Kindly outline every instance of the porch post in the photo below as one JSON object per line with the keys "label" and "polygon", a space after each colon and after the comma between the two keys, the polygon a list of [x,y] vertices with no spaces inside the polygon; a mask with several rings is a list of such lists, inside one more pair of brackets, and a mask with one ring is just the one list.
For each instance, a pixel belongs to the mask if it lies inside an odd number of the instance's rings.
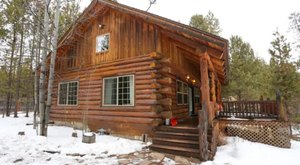
{"label": "porch post", "polygon": [[210,80],[211,84],[210,88],[211,87],[210,91],[211,95],[211,100],[214,102],[216,102],[216,92],[215,88],[216,90],[215,80],[215,76],[214,72],[210,72],[210,75],[211,79]]}
{"label": "porch post", "polygon": [[207,54],[205,54],[205,56],[200,58],[200,63],[201,81],[201,91],[202,101],[202,105],[206,105],[206,111],[207,115],[208,123],[210,126],[212,123],[211,109],[210,100],[210,89],[209,85],[208,68],[208,59],[206,58]]}
{"label": "porch post", "polygon": [[209,101],[210,103],[209,88],[208,69],[208,62],[206,57],[207,55],[206,50],[205,52],[201,54],[198,52],[200,56],[200,64],[201,82],[202,108],[203,109],[198,112],[199,123],[198,128],[199,126],[199,141],[200,159],[203,160],[208,160],[209,152],[208,154],[208,149],[207,132],[208,124],[211,124],[209,120],[210,120],[210,106]]}
{"label": "porch post", "polygon": [[217,82],[217,102],[221,102],[222,101],[221,90],[221,84],[219,80]]}

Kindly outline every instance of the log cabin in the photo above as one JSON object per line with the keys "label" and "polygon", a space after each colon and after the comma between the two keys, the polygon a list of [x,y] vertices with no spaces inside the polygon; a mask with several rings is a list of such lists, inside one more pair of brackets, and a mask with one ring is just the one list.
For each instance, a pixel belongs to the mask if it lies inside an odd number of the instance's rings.
{"label": "log cabin", "polygon": [[[196,133],[196,149],[189,148],[188,152],[180,149],[176,152],[182,152],[203,159],[207,159],[208,155],[214,149],[208,150],[207,143],[208,133],[214,126],[214,119],[217,108],[217,103],[221,102],[221,85],[228,82],[228,41],[223,38],[162,17],[108,0],[93,0],[68,31],[59,39],[57,57],[55,67],[55,77],[52,104],[50,115],[52,121],[77,125],[81,123],[93,131],[103,128],[107,130],[112,134],[135,137],[139,137],[146,134],[154,140],[158,126],[164,125],[164,121],[171,118],[177,120],[178,125],[183,124],[194,126],[190,128],[179,127],[176,131]],[[158,140],[152,146],[153,150],[158,149],[161,144]],[[159,148],[165,152],[169,148]]]}

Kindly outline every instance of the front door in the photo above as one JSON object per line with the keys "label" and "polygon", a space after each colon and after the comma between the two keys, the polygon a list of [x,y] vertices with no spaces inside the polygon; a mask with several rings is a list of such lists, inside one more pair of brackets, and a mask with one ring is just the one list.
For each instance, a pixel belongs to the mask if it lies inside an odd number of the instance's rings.
{"label": "front door", "polygon": [[189,111],[189,115],[194,115],[195,114],[194,111],[194,99],[195,101],[194,96],[194,88],[190,86],[189,85],[188,92],[188,99]]}

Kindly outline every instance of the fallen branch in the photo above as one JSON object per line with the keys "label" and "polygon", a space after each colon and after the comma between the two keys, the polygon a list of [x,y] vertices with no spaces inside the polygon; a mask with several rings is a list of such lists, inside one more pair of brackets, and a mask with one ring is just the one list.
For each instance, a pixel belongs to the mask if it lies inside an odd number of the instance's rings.
{"label": "fallen branch", "polygon": [[62,152],[60,151],[54,151],[48,150],[44,150],[42,151],[48,153],[52,154],[56,154],[56,153],[60,154]]}
{"label": "fallen branch", "polygon": [[73,153],[67,153],[66,156],[78,156],[82,157],[86,155],[85,154]]}

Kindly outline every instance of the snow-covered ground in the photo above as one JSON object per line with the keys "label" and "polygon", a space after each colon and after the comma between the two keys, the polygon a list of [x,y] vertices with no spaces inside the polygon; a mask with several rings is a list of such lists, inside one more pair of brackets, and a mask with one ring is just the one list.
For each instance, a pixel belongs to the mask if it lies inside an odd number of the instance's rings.
{"label": "snow-covered ground", "polygon": [[[132,164],[139,164],[143,161],[149,161],[149,151],[143,148],[147,145],[139,141],[131,140],[112,136],[102,135],[97,135],[95,144],[85,144],[81,142],[81,131],[77,131],[78,138],[71,137],[73,130],[72,128],[59,126],[50,126],[48,132],[48,137],[37,136],[36,131],[32,129],[32,125],[26,127],[26,123],[32,123],[32,117],[25,119],[24,114],[20,114],[18,118],[9,117],[5,118],[0,118],[0,164],[56,164],[119,164],[122,159]],[[227,137],[228,144],[218,147],[217,153],[214,160],[202,163],[204,165],[249,165],[257,164],[269,165],[298,165],[300,161],[300,142],[296,141],[291,141],[292,145],[291,149],[287,149],[279,148],[259,143],[255,143],[236,137]],[[160,164],[174,164],[176,162],[166,157]],[[46,153],[45,150],[61,152],[54,154]],[[300,136],[300,132],[297,128],[292,131]],[[25,132],[24,136],[17,135],[20,130]],[[85,155],[83,156],[67,156],[70,154]],[[134,158],[142,160],[129,160]]]}
{"label": "snow-covered ground", "polygon": [[[50,164],[77,164],[81,163],[86,164],[118,164],[118,160],[116,156],[120,154],[127,154],[132,152],[139,151],[146,145],[141,142],[117,137],[104,135],[97,135],[95,144],[86,144],[81,142],[81,131],[77,131],[78,135],[78,138],[71,137],[73,130],[72,128],[59,126],[50,126],[48,130],[48,137],[37,136],[35,131],[32,125],[26,127],[26,123],[32,123],[32,117],[28,118],[23,117],[24,115],[20,113],[19,118],[8,117],[6,118],[0,118],[0,164]],[[61,153],[53,154],[43,152],[45,150],[58,151]],[[82,154],[86,155],[82,157],[78,156],[67,156],[67,154]],[[19,131],[26,131],[24,136],[17,135]]]}
{"label": "snow-covered ground", "polygon": [[219,146],[214,160],[203,163],[203,165],[262,165],[300,165],[300,142],[291,141],[292,145],[291,149],[285,149],[259,143],[250,142],[246,140],[236,137],[228,137],[227,140],[228,144],[220,147]]}

